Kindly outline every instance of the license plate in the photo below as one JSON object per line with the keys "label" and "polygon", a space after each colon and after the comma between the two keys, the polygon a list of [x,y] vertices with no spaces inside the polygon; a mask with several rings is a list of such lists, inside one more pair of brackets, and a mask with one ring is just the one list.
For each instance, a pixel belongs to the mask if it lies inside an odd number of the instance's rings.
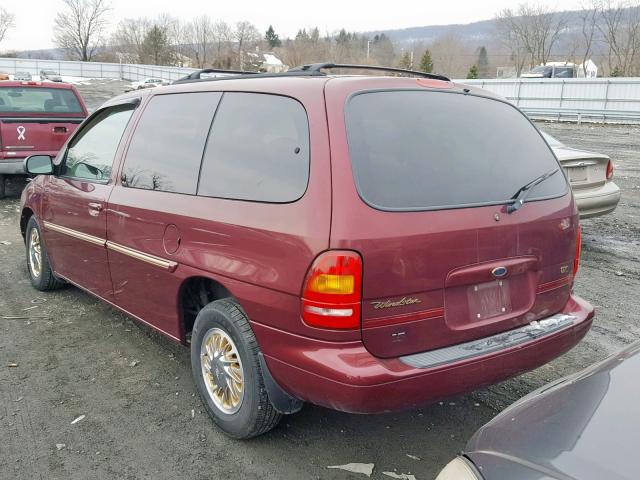
{"label": "license plate", "polygon": [[467,293],[469,306],[469,312],[473,319],[480,320],[494,317],[508,313],[512,310],[510,299],[509,284],[509,279],[504,279],[470,286]]}
{"label": "license plate", "polygon": [[570,182],[577,182],[586,181],[588,177],[587,172],[587,166],[581,167],[573,167],[568,169],[569,177]]}

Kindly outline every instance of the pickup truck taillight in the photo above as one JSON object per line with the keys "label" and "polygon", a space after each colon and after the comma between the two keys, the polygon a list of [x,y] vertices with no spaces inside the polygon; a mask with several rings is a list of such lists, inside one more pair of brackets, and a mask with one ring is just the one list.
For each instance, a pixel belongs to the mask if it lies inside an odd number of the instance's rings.
{"label": "pickup truck taillight", "polygon": [[336,250],[324,252],[316,258],[310,268],[303,286],[301,305],[303,319],[309,326],[332,329],[359,329],[361,320],[362,259],[357,252]]}

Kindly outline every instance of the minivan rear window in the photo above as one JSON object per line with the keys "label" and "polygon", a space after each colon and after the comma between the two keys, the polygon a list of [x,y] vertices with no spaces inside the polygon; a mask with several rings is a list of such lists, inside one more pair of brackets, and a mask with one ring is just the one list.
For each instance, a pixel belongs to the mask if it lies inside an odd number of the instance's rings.
{"label": "minivan rear window", "polygon": [[16,87],[0,87],[0,113],[20,113],[73,114],[83,113],[82,107],[74,92],[70,89],[52,88]]}
{"label": "minivan rear window", "polygon": [[[556,158],[536,129],[522,113],[506,102],[470,94],[415,90],[395,90],[358,93],[346,104],[346,118],[349,148],[357,189],[363,200],[376,209],[396,211],[431,210],[497,204],[511,198],[521,187],[542,174],[559,167]],[[559,172],[533,188],[527,201],[556,197],[566,193],[568,187],[564,175]]]}

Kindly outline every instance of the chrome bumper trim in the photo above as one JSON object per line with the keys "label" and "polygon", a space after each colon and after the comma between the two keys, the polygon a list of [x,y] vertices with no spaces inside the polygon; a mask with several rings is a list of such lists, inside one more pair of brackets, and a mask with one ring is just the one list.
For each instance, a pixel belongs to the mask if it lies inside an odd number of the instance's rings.
{"label": "chrome bumper trim", "polygon": [[107,249],[108,249],[150,264],[167,270],[173,272],[177,267],[177,262],[168,260],[127,247],[107,240],[106,245]]}
{"label": "chrome bumper trim", "polygon": [[43,223],[45,228],[77,239],[82,240],[95,245],[99,246],[104,247],[106,243],[106,240],[65,227],[50,222],[44,221]]}
{"label": "chrome bumper trim", "polygon": [[507,349],[537,339],[544,337],[568,328],[573,325],[577,317],[564,314],[557,314],[542,320],[534,321],[525,326],[491,336],[452,346],[425,352],[400,357],[400,361],[414,368],[430,368],[473,358]]}

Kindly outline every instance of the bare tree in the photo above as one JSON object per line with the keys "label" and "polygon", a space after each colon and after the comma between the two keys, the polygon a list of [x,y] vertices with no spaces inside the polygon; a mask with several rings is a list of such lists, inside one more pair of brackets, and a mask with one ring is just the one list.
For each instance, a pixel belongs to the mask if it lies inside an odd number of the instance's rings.
{"label": "bare tree", "polygon": [[143,56],[143,45],[146,33],[151,27],[151,22],[147,19],[142,18],[140,19],[124,19],[118,25],[116,30],[111,39],[111,44],[122,61],[133,63],[141,63]]}
{"label": "bare tree", "polygon": [[0,6],[0,42],[2,42],[5,37],[8,30],[14,26],[14,21],[15,19],[14,14],[11,13],[4,8]]}
{"label": "bare tree", "polygon": [[54,41],[57,45],[70,51],[73,56],[83,61],[90,61],[95,54],[97,48],[102,39],[106,27],[108,23],[107,14],[111,10],[108,0],[62,0],[65,6],[64,10],[58,13],[54,20]]}
{"label": "bare tree", "polygon": [[244,69],[244,64],[246,60],[246,51],[253,48],[261,39],[261,35],[258,29],[254,25],[247,21],[241,21],[236,23],[236,29],[234,33],[234,36],[237,43],[238,58],[237,63],[240,69]]}
{"label": "bare tree", "polygon": [[233,58],[231,47],[233,39],[233,32],[230,26],[225,21],[218,21],[213,26],[213,37],[214,57],[213,66],[220,68],[229,68],[232,66]]}
{"label": "bare tree", "polygon": [[165,65],[181,64],[179,44],[183,41],[182,24],[175,18],[166,14],[162,14],[154,19],[143,18],[135,19],[126,19],[121,21],[111,39],[112,47],[122,60],[134,63]]}
{"label": "bare tree", "polygon": [[186,28],[185,42],[188,50],[192,55],[195,61],[196,67],[203,68],[209,63],[211,63],[211,48],[214,41],[214,25],[209,16],[203,15],[190,22]]}
{"label": "bare tree", "polygon": [[525,3],[521,3],[515,10],[508,8],[501,11],[496,18],[498,33],[504,44],[510,47],[512,55],[516,62],[516,68],[519,73],[525,64],[522,57],[523,53],[528,57],[529,67],[539,64],[544,64],[549,61],[552,50],[566,26],[566,19],[564,15],[555,11],[548,6]]}
{"label": "bare tree", "polygon": [[608,48],[608,61],[610,73],[616,72],[623,77],[637,73],[637,63],[640,52],[640,2],[624,0],[617,1],[611,0],[601,0],[598,4],[600,21],[597,26]]}
{"label": "bare tree", "polygon": [[581,37],[583,50],[582,59],[582,67],[585,78],[587,74],[586,67],[586,63],[589,59],[592,51],[597,30],[599,11],[595,2],[592,0],[591,4],[584,5],[580,12]]}

